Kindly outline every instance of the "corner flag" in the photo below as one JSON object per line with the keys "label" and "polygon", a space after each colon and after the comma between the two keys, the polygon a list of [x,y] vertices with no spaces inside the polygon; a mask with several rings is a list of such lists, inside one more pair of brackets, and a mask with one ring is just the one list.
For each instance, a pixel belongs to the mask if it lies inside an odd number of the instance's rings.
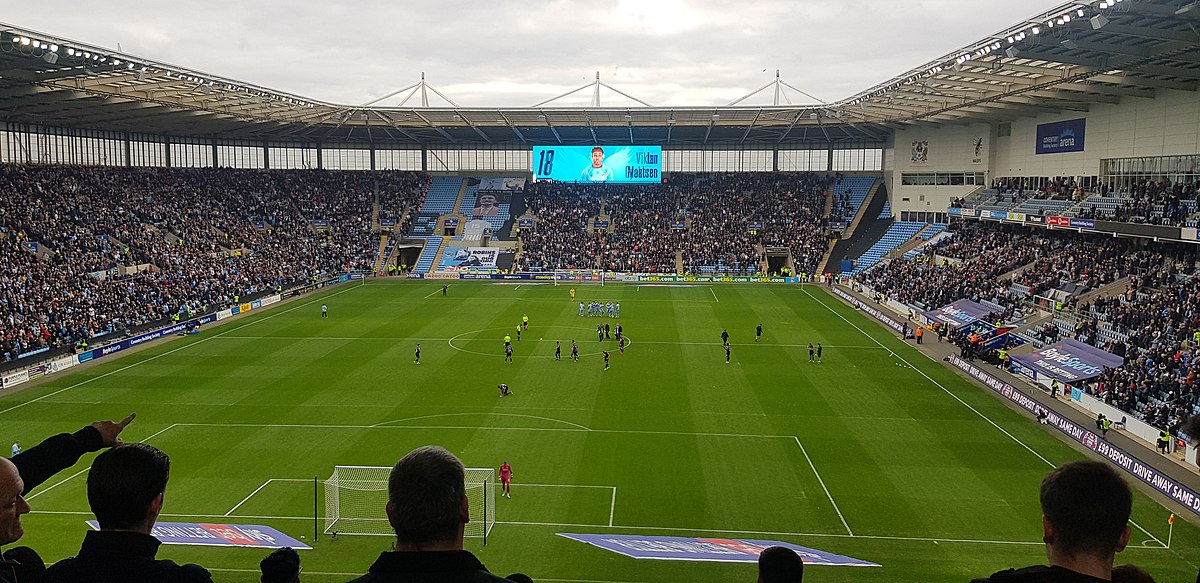
{"label": "corner flag", "polygon": [[1168,522],[1171,525],[1173,525],[1175,520],[1175,516],[1173,513],[1169,515]]}

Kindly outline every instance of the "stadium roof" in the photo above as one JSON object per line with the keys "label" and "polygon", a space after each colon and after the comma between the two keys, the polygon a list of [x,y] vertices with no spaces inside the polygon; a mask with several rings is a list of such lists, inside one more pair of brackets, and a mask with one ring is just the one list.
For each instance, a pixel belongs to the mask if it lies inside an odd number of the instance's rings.
{"label": "stadium roof", "polygon": [[347,106],[320,101],[0,23],[0,95],[4,121],[54,127],[91,129],[143,134],[273,142],[374,143],[391,147],[432,147],[523,146],[531,144],[653,143],[677,147],[702,146],[793,147],[884,143],[893,129],[911,125],[1006,120],[1048,112],[1083,112],[1095,103],[1115,103],[1125,97],[1152,97],[1161,89],[1196,91],[1200,76],[1200,0],[1102,0],[1091,2],[1068,2],[836,103],[813,105],[678,107],[426,107]]}

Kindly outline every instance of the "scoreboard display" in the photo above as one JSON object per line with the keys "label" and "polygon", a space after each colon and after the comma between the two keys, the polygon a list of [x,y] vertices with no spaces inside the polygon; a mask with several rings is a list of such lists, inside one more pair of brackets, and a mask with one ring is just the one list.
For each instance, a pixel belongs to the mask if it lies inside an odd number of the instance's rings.
{"label": "scoreboard display", "polygon": [[602,183],[657,183],[662,180],[662,146],[534,146],[533,151],[534,181],[549,180],[563,182]]}

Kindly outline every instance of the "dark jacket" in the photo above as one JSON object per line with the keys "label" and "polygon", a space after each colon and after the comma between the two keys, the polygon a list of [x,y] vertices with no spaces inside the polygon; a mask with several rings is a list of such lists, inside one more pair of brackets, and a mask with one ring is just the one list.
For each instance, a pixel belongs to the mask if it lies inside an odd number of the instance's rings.
{"label": "dark jacket", "polygon": [[123,583],[127,582],[150,583],[212,583],[211,574],[202,567],[192,564],[181,565],[169,560],[156,560],[155,555],[161,543],[152,536],[140,533],[119,531],[89,531],[77,556],[63,559],[46,570],[46,582],[51,583]]}
{"label": "dark jacket", "polygon": [[1011,569],[995,573],[987,578],[975,579],[971,583],[1110,583],[1106,580],[1097,578],[1056,566],[1042,566],[1038,565],[1019,569]]}
{"label": "dark jacket", "polygon": [[74,465],[85,453],[97,451],[103,448],[102,436],[97,429],[89,425],[71,434],[62,433],[51,437],[10,459],[16,467],[25,485],[22,494],[28,494],[31,490],[59,472]]}
{"label": "dark jacket", "polygon": [[[33,489],[61,471],[72,466],[86,453],[103,449],[103,439],[99,431],[89,425],[72,434],[63,433],[51,437],[10,459],[16,467],[24,484],[23,495],[27,495]],[[39,561],[20,561],[0,560],[0,583],[35,583],[41,580],[42,570]]]}
{"label": "dark jacket", "polygon": [[390,582],[423,583],[505,583],[507,579],[491,574],[473,554],[465,550],[451,551],[409,552],[383,552],[370,568],[367,574],[352,581],[351,583],[383,583]]}

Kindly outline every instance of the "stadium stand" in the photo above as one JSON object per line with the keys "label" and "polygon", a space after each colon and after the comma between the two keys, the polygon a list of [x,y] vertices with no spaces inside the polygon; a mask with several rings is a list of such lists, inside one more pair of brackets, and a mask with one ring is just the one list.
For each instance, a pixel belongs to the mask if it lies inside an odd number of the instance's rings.
{"label": "stadium stand", "polygon": [[913,239],[917,233],[926,227],[925,222],[897,221],[890,226],[881,239],[873,245],[855,261],[854,269],[850,274],[858,274],[873,267],[888,253],[905,243]]}

